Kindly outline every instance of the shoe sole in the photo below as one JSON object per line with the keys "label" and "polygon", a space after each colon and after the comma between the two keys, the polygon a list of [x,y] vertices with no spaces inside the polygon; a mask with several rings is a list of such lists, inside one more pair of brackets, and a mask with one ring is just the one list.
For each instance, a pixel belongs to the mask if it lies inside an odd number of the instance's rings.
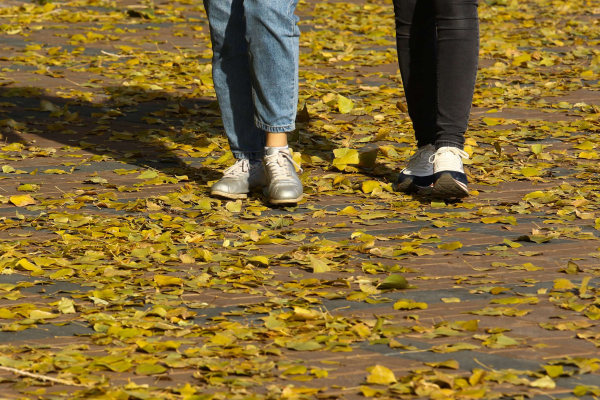
{"label": "shoe sole", "polygon": [[430,196],[437,198],[463,198],[469,196],[468,189],[462,184],[458,182],[448,173],[443,173],[440,177],[435,183],[432,191]]}
{"label": "shoe sole", "polygon": [[216,197],[228,199],[230,200],[245,199],[249,196],[248,195],[243,193],[241,194],[235,194],[218,191],[214,191],[216,192],[211,192],[211,196]]}
{"label": "shoe sole", "polygon": [[402,183],[397,183],[396,188],[396,192],[401,192],[409,194],[415,193],[419,192],[417,187],[414,183],[412,179],[405,179]]}
{"label": "shoe sole", "polygon": [[413,179],[406,179],[405,181],[396,184],[395,191],[404,193],[409,194],[415,194],[423,196],[429,196],[432,190],[432,186],[419,186],[415,184]]}
{"label": "shoe sole", "polygon": [[426,197],[430,197],[432,193],[433,189],[433,186],[423,187],[417,186],[417,191],[415,194],[419,196]]}
{"label": "shoe sole", "polygon": [[301,196],[295,199],[287,199],[279,200],[269,199],[269,203],[276,205],[293,204],[295,204],[302,200],[304,196],[302,194]]}

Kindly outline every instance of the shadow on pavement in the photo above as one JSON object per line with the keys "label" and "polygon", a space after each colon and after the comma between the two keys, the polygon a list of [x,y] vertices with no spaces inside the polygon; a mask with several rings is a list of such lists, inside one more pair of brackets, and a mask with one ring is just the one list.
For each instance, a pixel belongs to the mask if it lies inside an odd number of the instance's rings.
{"label": "shadow on pavement", "polygon": [[[187,175],[190,179],[202,184],[220,178],[220,173],[214,165],[222,167],[222,163],[212,165],[208,158],[218,159],[221,155],[213,153],[223,151],[224,135],[217,102],[209,98],[192,99],[179,97],[177,93],[150,91],[134,87],[104,87],[104,93],[109,97],[103,102],[92,102],[80,99],[49,96],[44,89],[35,87],[6,87],[0,87],[0,133],[5,144],[21,143],[26,146],[55,147],[57,142],[63,145],[63,149],[80,148],[88,152],[132,165],[154,169],[169,175]],[[302,131],[302,142],[292,144],[293,149],[312,155],[324,154],[333,160],[332,150],[341,145],[320,135],[312,135],[304,129],[308,121],[307,114],[299,112],[299,126]],[[396,172],[378,163],[375,169],[361,169],[363,174],[381,177],[388,177]],[[187,157],[177,153],[174,145],[190,146]],[[190,147],[207,150],[203,153]],[[307,145],[311,150],[305,151]]]}

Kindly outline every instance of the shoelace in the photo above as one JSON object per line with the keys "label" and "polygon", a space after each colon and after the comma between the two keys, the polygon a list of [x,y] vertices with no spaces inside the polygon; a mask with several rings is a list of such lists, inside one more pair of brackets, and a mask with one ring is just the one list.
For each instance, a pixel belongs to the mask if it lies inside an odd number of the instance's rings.
{"label": "shoelace", "polygon": [[430,168],[429,167],[430,160],[429,162],[430,157],[426,157],[427,152],[432,151],[432,145],[427,145],[422,147],[417,149],[417,150],[408,160],[406,168],[409,170],[417,170]]}
{"label": "shoelace", "polygon": [[266,166],[272,166],[271,170],[272,174],[272,180],[277,180],[282,179],[291,178],[292,176],[289,170],[285,164],[285,159],[289,160],[292,164],[302,172],[302,168],[296,163],[294,161],[289,153],[282,151],[280,151],[275,154],[271,155],[265,157]]}
{"label": "shoelace", "polygon": [[236,161],[236,163],[224,171],[224,177],[233,178],[239,178],[244,176],[250,170],[255,168],[250,162],[249,160],[245,159],[241,159]]}
{"label": "shoelace", "polygon": [[[429,158],[429,162],[432,163],[439,161],[439,165],[435,165],[437,170],[455,170],[462,167],[462,162],[461,158],[468,159],[470,155],[463,150],[453,147],[443,147],[434,154]],[[448,158],[442,156],[448,155],[449,152],[460,158],[458,159]],[[457,165],[457,161],[459,161],[461,165]]]}

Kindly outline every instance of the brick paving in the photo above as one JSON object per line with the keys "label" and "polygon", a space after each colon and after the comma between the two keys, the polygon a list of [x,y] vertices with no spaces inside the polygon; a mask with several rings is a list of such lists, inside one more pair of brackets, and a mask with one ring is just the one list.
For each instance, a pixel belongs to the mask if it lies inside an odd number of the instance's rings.
{"label": "brick paving", "polygon": [[[587,276],[590,294],[598,295],[599,256],[596,218],[581,214],[598,212],[596,161],[576,157],[586,139],[598,143],[599,107],[598,66],[585,86],[577,76],[570,82],[582,87],[539,95],[545,104],[507,99],[503,107],[485,103],[485,91],[495,80],[515,89],[523,77],[488,76],[496,62],[506,62],[501,53],[485,53],[469,136],[476,141],[475,155],[493,154],[496,144],[506,156],[471,163],[472,196],[461,203],[416,199],[384,190],[368,194],[359,189],[362,181],[376,179],[383,185],[393,182],[405,157],[386,158],[381,150],[375,168],[343,172],[331,167],[332,149],[351,146],[361,150],[394,147],[399,153],[413,144],[406,129],[407,119],[393,104],[404,99],[400,91],[382,99],[393,106],[345,116],[316,103],[327,92],[346,92],[362,108],[378,102],[377,91],[399,88],[397,66],[387,54],[393,52],[391,6],[384,1],[301,2],[303,41],[301,97],[308,105],[312,123],[302,123],[293,150],[322,160],[303,158],[307,198],[295,208],[273,210],[258,193],[242,204],[242,213],[229,212],[224,201],[181,203],[167,202],[169,194],[190,192],[207,200],[208,186],[231,161],[217,161],[227,154],[211,88],[206,17],[199,4],[185,1],[158,5],[153,19],[124,17],[144,8],[134,1],[118,1],[116,10],[105,1],[62,3],[43,12],[24,2],[9,0],[0,3],[2,9],[20,10],[20,16],[0,15],[0,124],[3,143],[0,218],[1,261],[44,255],[68,259],[88,233],[60,226],[61,215],[91,216],[107,227],[135,220],[156,221],[175,235],[181,223],[195,220],[202,228],[204,248],[225,256],[218,261],[156,260],[146,272],[123,266],[137,258],[129,256],[104,261],[112,267],[94,278],[92,260],[73,262],[77,271],[70,277],[52,277],[55,267],[35,275],[15,266],[17,262],[0,264],[0,285],[30,282],[33,286],[20,288],[21,297],[6,297],[10,290],[0,286],[0,309],[13,309],[26,303],[45,308],[64,297],[78,303],[77,314],[66,314],[33,328],[11,333],[12,318],[0,319],[0,355],[8,357],[36,348],[56,354],[77,349],[92,359],[122,352],[133,343],[124,340],[103,345],[93,324],[80,317],[99,311],[146,310],[154,304],[182,306],[198,314],[191,319],[192,326],[205,327],[227,320],[247,327],[259,324],[281,299],[281,311],[312,303],[325,313],[362,321],[372,329],[379,316],[408,332],[396,335],[371,334],[347,352],[282,350],[281,356],[261,355],[266,360],[331,369],[326,379],[303,380],[280,374],[262,378],[256,386],[237,386],[236,396],[268,393],[269,387],[322,388],[316,398],[364,398],[358,387],[365,384],[368,366],[384,365],[399,379],[424,370],[467,375],[476,369],[530,371],[530,381],[543,377],[542,365],[571,357],[597,359],[598,350],[592,341],[581,338],[600,334],[593,318],[569,307],[569,297],[589,308],[599,298],[580,296],[579,287]],[[258,255],[273,257],[267,270],[274,275],[258,284],[223,280],[210,287],[173,294],[148,286],[124,295],[123,299],[94,303],[92,292],[112,278],[110,288],[123,288],[120,272],[129,271],[142,281],[158,274],[196,278],[203,271],[214,276],[231,266],[226,257],[243,260]],[[378,62],[327,62],[343,50],[344,29],[327,25],[315,7],[358,13],[353,7],[381,7],[381,45],[371,42],[353,51],[371,52]],[[191,383],[203,393],[216,393],[223,388],[205,382],[219,375],[193,368],[172,367],[158,376],[145,377],[126,372],[101,371],[93,379],[103,378],[115,388],[132,382],[160,389],[165,398],[183,398],[170,390]],[[79,387],[47,384],[0,370],[0,398],[69,398]],[[555,388],[539,388],[499,383],[492,390],[507,395],[570,397],[577,385],[600,386],[597,362],[590,372],[557,378]],[[371,302],[350,300],[351,293],[361,293],[358,280],[384,279],[388,270],[403,275],[417,288],[371,295]],[[517,317],[472,314],[511,298],[538,297],[538,304],[510,304],[504,307],[532,311]],[[478,319],[477,329],[454,336],[426,337],[440,324]],[[300,253],[320,255],[337,266],[331,271],[314,275]],[[25,193],[17,189],[27,183],[39,185],[32,205],[16,208],[8,199]],[[486,336],[503,330],[519,344],[502,348],[481,345]],[[548,242],[518,241],[518,237],[553,227],[562,234]],[[539,161],[545,173],[537,179],[514,178],[522,167]],[[584,22],[600,13],[598,4],[560,17]],[[426,303],[428,309],[396,310],[391,306],[401,298]],[[574,42],[563,47],[538,45],[538,51],[559,51],[565,59],[582,45]],[[461,342],[479,347],[451,353],[435,353],[432,348]],[[539,324],[588,323],[580,330],[548,330]],[[185,349],[200,349],[206,335],[184,335]],[[589,67],[600,49],[597,37],[580,61]],[[381,129],[402,132],[390,139],[360,141]],[[458,360],[460,370],[435,369],[423,363]],[[537,190],[563,198],[541,203],[525,196]],[[138,175],[151,170],[164,181],[144,186]],[[535,158],[530,150],[535,143],[545,144],[550,158]],[[569,279],[574,286],[567,291],[555,289],[556,279]],[[251,236],[270,231],[271,242],[262,243]],[[489,185],[495,170],[503,169],[504,180]],[[437,245],[461,241],[462,248],[442,250]],[[498,28],[486,19],[481,27],[484,35]],[[564,274],[569,260],[579,265],[575,274]],[[112,398],[91,391],[77,398]],[[99,39],[73,37],[86,32],[105,36]],[[345,187],[333,182],[332,174],[349,180]],[[391,347],[390,338],[417,350]],[[360,246],[357,231],[373,236]],[[563,102],[573,105],[567,110],[547,106]],[[350,205],[361,211],[357,214],[339,213]],[[489,127],[482,119],[489,117],[503,120]],[[73,11],[69,17],[56,12],[62,7]],[[108,232],[94,240],[110,242]],[[144,241],[133,232],[126,240]],[[498,217],[497,221],[482,223],[484,217]],[[568,81],[557,68],[557,80]],[[313,66],[309,54],[321,63]],[[313,36],[321,30],[330,36]],[[490,289],[505,288],[495,295]]]}

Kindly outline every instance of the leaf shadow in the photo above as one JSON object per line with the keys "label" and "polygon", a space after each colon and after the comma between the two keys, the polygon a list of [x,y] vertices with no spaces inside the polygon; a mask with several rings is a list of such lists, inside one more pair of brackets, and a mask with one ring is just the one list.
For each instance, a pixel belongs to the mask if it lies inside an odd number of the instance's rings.
{"label": "leaf shadow", "polygon": [[[42,88],[30,87],[19,87],[13,88],[1,87],[0,92],[0,103],[11,103],[16,106],[0,108],[5,112],[0,115],[0,133],[4,144],[19,143],[43,147],[49,141],[72,147],[82,147],[86,153],[103,156],[135,166],[153,169],[169,175],[187,175],[190,179],[202,184],[219,178],[218,169],[195,163],[192,167],[190,157],[183,157],[175,152],[170,143],[187,144],[192,141],[203,140],[210,144],[211,139],[223,133],[217,129],[197,130],[198,124],[212,125],[216,117],[216,103],[211,99],[181,99],[170,93],[150,91],[139,88],[129,88],[124,92],[121,87],[105,87],[104,91],[109,97],[100,103],[48,95]],[[47,102],[46,107],[60,109],[59,116],[51,116],[51,111],[42,111],[41,102]],[[33,143],[21,133],[34,134],[41,143]],[[152,113],[165,113],[165,117],[158,116],[154,117]],[[152,122],[167,122],[166,126]],[[72,116],[78,113],[78,118]]]}
{"label": "leaf shadow", "polygon": [[[224,134],[217,102],[212,98],[194,98],[182,97],[177,93],[154,91],[136,87],[109,86],[102,88],[106,98],[99,103],[80,98],[67,98],[49,95],[43,88],[30,86],[22,87],[5,87],[0,87],[0,103],[11,103],[15,106],[0,107],[0,132],[3,144],[20,143],[42,147],[49,141],[72,147],[81,147],[88,153],[107,157],[106,160],[113,160],[140,167],[153,169],[168,175],[187,175],[189,179],[202,185],[220,178],[222,164],[212,165],[202,165],[207,158],[217,158],[221,156],[209,153],[197,158],[180,156],[169,144],[174,143],[188,145],[200,141],[204,144],[216,143]],[[333,151],[341,145],[326,137],[311,134],[306,128],[309,122],[301,110],[298,117],[301,135],[297,132],[293,138],[300,141],[291,144],[299,150],[307,147],[322,154],[326,153],[333,161]],[[367,176],[380,178],[393,176],[397,172],[382,164],[377,164],[372,168],[361,168],[359,172]],[[23,136],[22,132],[33,133],[42,143],[32,143],[31,138]],[[53,107],[59,111],[54,113],[47,109]],[[46,110],[42,110],[42,102],[46,102]],[[76,112],[78,117],[68,121]]]}

